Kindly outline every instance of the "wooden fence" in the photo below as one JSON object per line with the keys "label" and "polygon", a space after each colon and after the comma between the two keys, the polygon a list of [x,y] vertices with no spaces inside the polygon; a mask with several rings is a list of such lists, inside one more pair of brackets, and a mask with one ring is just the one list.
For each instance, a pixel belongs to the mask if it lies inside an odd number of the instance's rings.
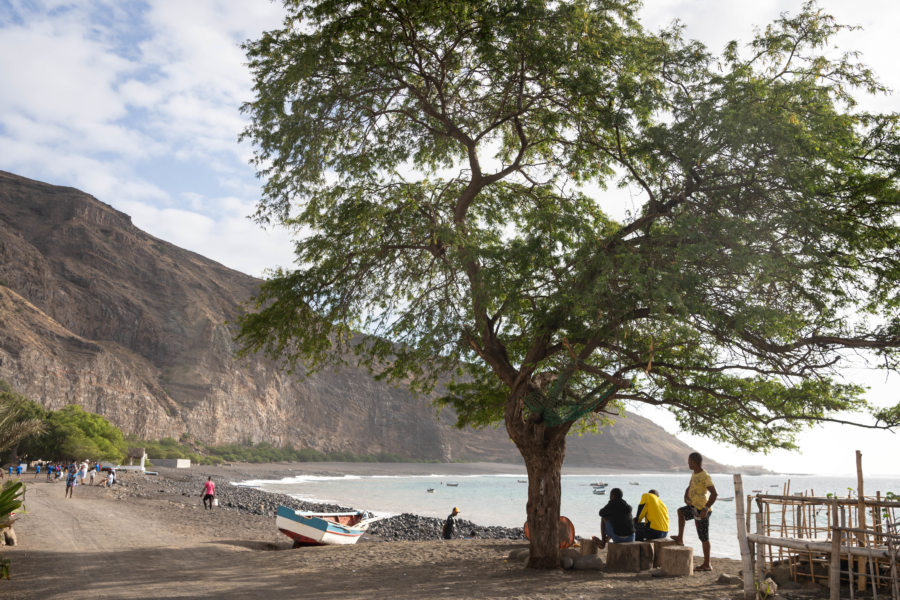
{"label": "wooden fence", "polygon": [[900,600],[898,557],[900,549],[900,502],[884,498],[878,493],[874,496],[864,496],[860,466],[858,495],[844,498],[815,496],[814,492],[774,495],[759,493],[745,496],[740,474],[734,477],[738,537],[743,565],[745,598],[757,598],[758,582],[764,581],[764,574],[775,565],[788,567],[794,581],[806,580],[829,586],[831,600],[839,600],[842,581],[847,584],[846,594],[852,600],[858,591],[869,590],[873,596]]}

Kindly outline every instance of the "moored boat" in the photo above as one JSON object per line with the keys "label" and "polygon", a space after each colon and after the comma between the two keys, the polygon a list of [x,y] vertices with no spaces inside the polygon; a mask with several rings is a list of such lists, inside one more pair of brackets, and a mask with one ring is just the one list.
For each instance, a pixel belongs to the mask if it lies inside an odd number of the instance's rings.
{"label": "moored boat", "polygon": [[294,510],[284,506],[278,506],[276,518],[276,527],[284,534],[294,540],[294,547],[306,545],[346,545],[355,544],[365,532],[370,524],[383,517],[373,517],[370,513],[363,511],[327,513],[319,513]]}
{"label": "moored boat", "polygon": [[603,488],[594,488],[593,491],[594,494],[600,495],[604,495],[606,494],[606,490]]}

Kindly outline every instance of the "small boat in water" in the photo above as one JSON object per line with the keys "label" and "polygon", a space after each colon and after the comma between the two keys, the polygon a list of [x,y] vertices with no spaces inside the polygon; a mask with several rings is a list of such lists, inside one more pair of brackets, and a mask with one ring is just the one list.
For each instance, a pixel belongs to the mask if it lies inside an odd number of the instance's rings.
{"label": "small boat in water", "polygon": [[429,488],[425,491],[428,493],[434,493],[434,488]]}
{"label": "small boat in water", "polygon": [[319,513],[303,511],[297,511],[284,506],[279,506],[277,511],[276,526],[280,532],[294,540],[294,547],[309,545],[346,545],[355,544],[368,528],[371,523],[384,517],[373,517],[370,513],[363,511],[327,513]]}
{"label": "small boat in water", "polygon": [[734,501],[734,496],[730,497],[719,497],[718,500],[721,501],[729,502],[730,501]]}
{"label": "small boat in water", "polygon": [[640,485],[639,482],[629,482],[629,485]]}
{"label": "small boat in water", "polygon": [[528,483],[527,480],[517,480],[518,483]]}
{"label": "small boat in water", "polygon": [[608,483],[604,482],[597,482],[589,484],[592,487],[607,487],[608,485]]}
{"label": "small boat in water", "polygon": [[594,494],[599,495],[604,495],[606,494],[606,490],[603,488],[594,488],[593,491]]}
{"label": "small boat in water", "polygon": [[449,483],[449,482],[445,484],[447,487],[458,487],[459,485],[459,483]]}

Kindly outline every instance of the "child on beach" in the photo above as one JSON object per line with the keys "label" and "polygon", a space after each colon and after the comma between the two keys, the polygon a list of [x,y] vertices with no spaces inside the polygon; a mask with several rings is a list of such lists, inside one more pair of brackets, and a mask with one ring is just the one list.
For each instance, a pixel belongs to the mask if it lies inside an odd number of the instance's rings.
{"label": "child on beach", "polygon": [[683,537],[686,520],[694,520],[698,536],[701,543],[704,556],[704,563],[695,571],[711,571],[710,556],[711,549],[709,539],[709,518],[712,506],[717,498],[717,492],[710,476],[702,467],[702,456],[696,452],[692,452],[688,458],[688,466],[693,472],[689,485],[685,492],[684,498],[686,505],[678,509],[679,528],[678,535],[672,538],[679,544],[683,544]]}
{"label": "child on beach", "polygon": [[617,543],[633,542],[635,538],[634,519],[631,506],[624,501],[622,489],[614,487],[610,492],[608,503],[598,512],[601,520],[602,539],[592,538],[595,544],[602,549],[610,541]]}
{"label": "child on beach", "polygon": [[65,493],[65,498],[72,498],[74,488],[77,484],[77,477],[75,469],[70,469],[67,475]]}
{"label": "child on beach", "polygon": [[658,490],[652,489],[641,496],[634,524],[636,541],[645,541],[664,538],[668,535],[669,524],[668,509],[659,497]]}

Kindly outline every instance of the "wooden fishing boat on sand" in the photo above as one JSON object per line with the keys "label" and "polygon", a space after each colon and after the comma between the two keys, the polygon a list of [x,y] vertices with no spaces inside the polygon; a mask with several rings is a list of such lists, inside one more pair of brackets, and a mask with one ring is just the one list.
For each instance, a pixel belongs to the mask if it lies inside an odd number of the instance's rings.
{"label": "wooden fishing boat on sand", "polygon": [[346,545],[355,544],[368,528],[371,523],[384,517],[374,517],[369,513],[364,511],[321,513],[294,510],[284,506],[278,506],[276,518],[276,527],[284,534],[294,540],[294,547],[309,545]]}

